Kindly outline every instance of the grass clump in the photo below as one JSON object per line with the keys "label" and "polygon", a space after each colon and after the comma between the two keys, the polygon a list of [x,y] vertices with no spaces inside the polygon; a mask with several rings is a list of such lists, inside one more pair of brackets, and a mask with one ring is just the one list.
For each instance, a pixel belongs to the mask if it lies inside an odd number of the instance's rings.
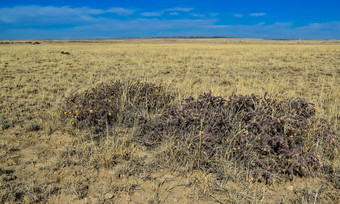
{"label": "grass clump", "polygon": [[[339,153],[337,149],[339,145],[335,133],[330,127],[326,120],[316,117],[314,105],[303,100],[290,99],[280,100],[252,95],[243,96],[234,94],[227,100],[220,97],[215,97],[209,93],[201,95],[196,99],[192,97],[185,99],[181,105],[167,107],[157,121],[150,125],[145,127],[143,141],[147,145],[154,145],[166,139],[170,142],[170,149],[167,153],[171,160],[178,162],[193,169],[202,169],[209,172],[218,172],[225,163],[232,161],[241,169],[247,169],[249,180],[258,181],[273,182],[273,176],[282,173],[288,175],[291,180],[295,175],[306,176],[321,166],[320,158],[334,159]],[[220,171],[221,176],[227,177],[225,171]]]}
{"label": "grass clump", "polygon": [[151,113],[154,113],[162,108],[173,100],[173,96],[168,92],[166,86],[163,84],[158,85],[151,83],[139,82],[126,82],[117,81],[106,84],[103,83],[96,87],[83,93],[75,94],[67,98],[65,107],[63,113],[63,117],[64,121],[68,121],[71,125],[79,129],[90,128],[93,133],[98,134],[106,133],[106,131],[116,125],[127,127],[132,127],[141,120],[148,118]]}
{"label": "grass clump", "polygon": [[[120,164],[124,163],[130,166],[139,165],[139,158],[134,156],[135,146],[136,141],[133,137],[143,124],[150,120],[163,108],[174,100],[174,96],[163,83],[158,85],[139,81],[135,82],[130,81],[124,82],[118,81],[114,81],[110,83],[102,83],[91,89],[80,93],[76,93],[66,98],[65,104],[61,114],[62,120],[72,132],[78,137],[72,144],[68,145],[62,154],[63,162],[59,163],[58,166],[70,166],[75,165],[88,166],[97,169],[101,167],[110,168],[117,166],[118,169]],[[125,174],[130,174],[134,168],[130,168]]]}

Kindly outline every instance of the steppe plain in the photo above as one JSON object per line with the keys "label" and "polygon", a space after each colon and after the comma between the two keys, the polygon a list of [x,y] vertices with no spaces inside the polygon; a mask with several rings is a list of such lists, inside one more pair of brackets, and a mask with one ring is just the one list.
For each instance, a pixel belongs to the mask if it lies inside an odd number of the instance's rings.
{"label": "steppe plain", "polygon": [[[75,92],[90,89],[101,83],[117,80],[138,80],[166,85],[179,92],[181,98],[198,95],[210,91],[214,95],[227,98],[233,93],[246,95],[251,94],[262,96],[266,93],[270,96],[278,99],[291,98],[302,98],[316,105],[317,116],[328,120],[336,134],[337,139],[340,140],[340,41],[310,40],[274,40],[219,38],[159,38],[151,39],[64,40],[14,41],[0,41],[0,169],[0,202],[9,203],[32,203],[36,202],[49,203],[326,203],[339,203],[340,193],[339,184],[330,178],[340,174],[340,158],[334,159],[334,175],[320,171],[307,177],[277,182],[270,185],[248,181],[239,174],[236,168],[231,170],[229,179],[219,180],[212,174],[199,170],[189,171],[183,166],[170,167],[161,163],[168,158],[158,158],[159,149],[150,149],[132,140],[128,130],[121,130],[111,133],[103,144],[83,139],[83,132],[65,126],[60,117],[65,99]],[[80,152],[84,154],[72,156],[72,152]],[[129,159],[124,158],[124,154],[130,154]],[[108,141],[120,137],[119,141]]]}

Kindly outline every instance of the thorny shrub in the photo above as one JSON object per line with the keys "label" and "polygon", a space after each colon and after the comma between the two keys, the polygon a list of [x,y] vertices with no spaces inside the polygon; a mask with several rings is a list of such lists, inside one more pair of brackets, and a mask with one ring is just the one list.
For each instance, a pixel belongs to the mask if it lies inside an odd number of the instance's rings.
{"label": "thorny shrub", "polygon": [[232,94],[227,100],[221,97],[216,97],[209,93],[201,95],[196,99],[192,97],[187,98],[178,104],[173,103],[177,96],[168,92],[165,86],[142,82],[123,82],[117,81],[110,84],[102,84],[91,90],[79,94],[75,94],[67,98],[65,108],[62,114],[63,119],[78,129],[89,128],[95,133],[104,134],[109,129],[116,125],[122,125],[126,127],[139,127],[139,132],[135,136],[147,146],[156,146],[164,140],[170,140],[174,153],[184,149],[180,155],[175,155],[174,159],[184,163],[189,160],[195,169],[204,169],[210,171],[214,171],[222,165],[221,160],[234,161],[249,170],[249,179],[255,181],[264,181],[270,184],[273,180],[273,175],[286,174],[292,179],[295,175],[306,176],[321,166],[320,156],[332,159],[336,154],[339,144],[334,132],[326,120],[315,116],[315,106],[303,100],[293,99],[280,100],[252,95],[238,95]]}
{"label": "thorny shrub", "polygon": [[74,94],[67,98],[65,108],[62,114],[63,120],[68,122],[73,126],[80,129],[89,128],[96,134],[102,134],[115,125],[119,124],[127,127],[131,127],[140,120],[148,117],[148,115],[155,112],[163,107],[173,100],[173,96],[168,93],[165,85],[163,84],[158,85],[151,83],[139,82],[126,82],[116,81],[111,84],[105,84],[103,83],[96,87],[83,93]]}
{"label": "thorny shrub", "polygon": [[334,132],[330,127],[326,120],[315,117],[315,109],[314,105],[303,100],[277,100],[264,97],[260,98],[254,95],[246,96],[232,94],[228,101],[220,97],[214,97],[210,93],[201,95],[196,99],[190,97],[184,100],[182,105],[167,107],[157,121],[144,126],[143,141],[145,145],[152,145],[158,143],[166,136],[170,136],[174,148],[180,147],[184,140],[188,145],[188,156],[195,155],[195,168],[203,168],[207,170],[215,169],[216,165],[222,165],[218,160],[222,157],[231,160],[236,160],[241,164],[250,169],[250,179],[254,181],[265,181],[270,184],[273,180],[273,174],[286,173],[292,180],[294,175],[306,176],[315,169],[320,167],[319,154],[330,157],[339,145]]}

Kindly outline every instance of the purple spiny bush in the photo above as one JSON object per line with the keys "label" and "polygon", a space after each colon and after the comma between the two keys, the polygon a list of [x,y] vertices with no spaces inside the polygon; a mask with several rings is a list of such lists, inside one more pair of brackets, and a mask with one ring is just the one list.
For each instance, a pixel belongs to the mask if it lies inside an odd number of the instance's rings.
{"label": "purple spiny bush", "polygon": [[[230,160],[235,160],[245,167],[250,169],[250,178],[255,181],[264,181],[271,183],[273,179],[273,174],[282,173],[286,174],[292,179],[294,175],[306,176],[315,169],[320,167],[318,154],[326,155],[321,152],[332,152],[339,146],[334,132],[325,120],[315,117],[315,109],[314,105],[303,100],[277,100],[264,97],[260,98],[254,95],[246,96],[233,94],[228,100],[218,97],[214,97],[210,93],[201,95],[196,100],[192,97],[185,99],[181,105],[166,107],[160,117],[155,121],[145,125],[142,134],[142,140],[145,145],[154,145],[162,141],[167,135],[173,142],[174,153],[186,143],[187,152],[177,156],[189,157],[194,161],[193,168],[202,168],[213,172],[220,165],[219,158],[226,157]],[[186,158],[179,158],[180,161]]]}
{"label": "purple spiny bush", "polygon": [[231,162],[244,169],[248,169],[247,177],[253,181],[264,181],[270,184],[276,175],[287,175],[291,180],[295,176],[308,176],[323,165],[321,160],[325,158],[332,160],[339,155],[339,139],[326,120],[315,116],[315,105],[300,99],[289,99],[281,100],[251,95],[239,95],[233,94],[227,99],[214,96],[210,93],[203,94],[197,98],[189,97],[175,104],[176,94],[170,93],[164,85],[140,82],[123,82],[117,81],[109,84],[103,84],[82,93],[74,94],[67,98],[62,115],[64,121],[79,129],[89,129],[95,134],[102,135],[107,134],[114,126],[120,126],[137,129],[134,136],[146,146],[155,147],[169,141],[171,151],[167,152],[172,162],[195,169],[202,169],[206,171],[218,173],[223,177],[228,177],[221,167],[227,162]]}

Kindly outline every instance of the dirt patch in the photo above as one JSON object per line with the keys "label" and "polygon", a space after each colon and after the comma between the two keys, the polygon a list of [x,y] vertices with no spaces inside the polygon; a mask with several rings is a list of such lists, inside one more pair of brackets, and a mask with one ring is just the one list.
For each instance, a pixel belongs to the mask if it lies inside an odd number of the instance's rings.
{"label": "dirt patch", "polygon": [[[20,200],[26,202],[69,203],[199,203],[224,203],[240,201],[245,202],[251,202],[255,200],[266,203],[289,202],[301,202],[320,203],[326,199],[333,198],[329,203],[335,203],[339,201],[339,190],[335,192],[332,184],[325,178],[295,178],[294,181],[289,181],[268,185],[243,181],[225,181],[216,179],[214,175],[197,172],[183,173],[179,170],[175,171],[162,169],[155,169],[130,176],[116,173],[120,169],[119,165],[109,169],[105,168],[93,169],[75,165],[71,166],[60,166],[56,168],[62,159],[60,156],[67,146],[75,140],[74,136],[58,131],[50,135],[40,131],[17,135],[10,129],[2,132],[2,136],[1,161],[1,187],[11,187],[11,190],[7,190],[2,193],[2,200],[7,194],[7,201],[11,192],[14,196],[10,200],[15,202]],[[155,153],[137,145],[135,153],[149,165],[154,161]]]}

